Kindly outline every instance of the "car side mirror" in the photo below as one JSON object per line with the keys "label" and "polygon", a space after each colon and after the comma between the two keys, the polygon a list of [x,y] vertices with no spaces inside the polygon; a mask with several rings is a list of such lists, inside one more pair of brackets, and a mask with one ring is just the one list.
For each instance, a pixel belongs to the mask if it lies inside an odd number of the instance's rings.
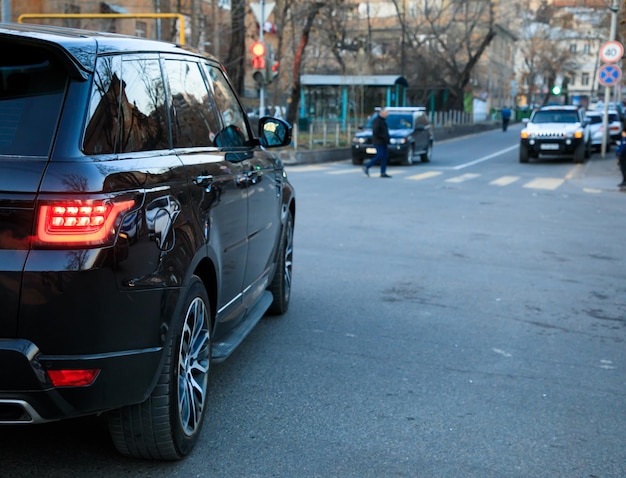
{"label": "car side mirror", "polygon": [[289,145],[291,143],[292,133],[292,128],[290,124],[282,119],[271,117],[264,117],[259,120],[258,131],[259,142],[263,147],[270,148],[280,147]]}
{"label": "car side mirror", "polygon": [[524,125],[528,124],[530,120],[528,119],[530,118],[524,118],[523,117],[522,122]]}

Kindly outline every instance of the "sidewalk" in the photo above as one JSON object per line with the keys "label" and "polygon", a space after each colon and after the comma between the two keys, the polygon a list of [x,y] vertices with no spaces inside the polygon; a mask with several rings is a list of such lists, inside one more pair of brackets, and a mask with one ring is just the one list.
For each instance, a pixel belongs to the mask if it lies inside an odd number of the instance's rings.
{"label": "sidewalk", "polygon": [[595,153],[591,158],[581,165],[581,170],[574,179],[578,179],[583,187],[592,191],[609,191],[620,192],[618,185],[622,181],[622,176],[616,160],[614,149],[605,153],[604,160],[599,153]]}

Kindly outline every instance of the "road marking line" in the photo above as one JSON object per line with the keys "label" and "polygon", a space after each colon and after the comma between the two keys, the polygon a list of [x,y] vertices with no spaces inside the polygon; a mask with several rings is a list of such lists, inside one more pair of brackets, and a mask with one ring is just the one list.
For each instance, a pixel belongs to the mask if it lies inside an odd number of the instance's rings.
{"label": "road marking line", "polygon": [[301,166],[287,167],[288,172],[310,172],[323,171],[328,170],[334,168],[324,166],[314,165],[308,165],[304,166]]}
{"label": "road marking line", "polygon": [[406,179],[415,180],[420,180],[427,179],[433,177],[438,176],[442,174],[442,172],[434,171],[430,171],[432,172],[427,172],[407,177]]}
{"label": "road marking line", "polygon": [[504,176],[490,182],[489,184],[493,185],[502,186],[506,186],[511,184],[519,180],[521,178],[517,176]]}
{"label": "road marking line", "polygon": [[581,176],[583,165],[581,164],[577,164],[570,170],[566,176],[566,180],[570,180],[574,178],[580,178]]}
{"label": "road marking line", "polygon": [[364,174],[362,169],[360,168],[350,168],[352,169],[347,169],[332,171],[328,172],[328,174],[336,175],[354,173],[359,173]]}
{"label": "road marking line", "polygon": [[523,185],[524,188],[538,189],[551,190],[555,190],[565,182],[565,179],[557,178],[537,178]]}
{"label": "road marking line", "polygon": [[458,176],[445,180],[446,182],[455,183],[459,183],[473,179],[480,176],[479,174],[468,173],[460,176]]}
{"label": "road marking line", "polygon": [[499,151],[492,154],[457,166],[451,169],[457,170],[466,168],[476,164],[480,163],[509,152],[520,147],[516,145]]}

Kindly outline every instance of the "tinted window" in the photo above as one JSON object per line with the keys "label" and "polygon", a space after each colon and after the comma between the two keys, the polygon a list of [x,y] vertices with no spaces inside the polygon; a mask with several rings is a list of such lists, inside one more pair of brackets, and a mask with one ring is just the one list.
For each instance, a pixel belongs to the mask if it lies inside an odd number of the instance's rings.
{"label": "tinted window", "polygon": [[574,111],[537,111],[532,120],[533,123],[574,123],[579,122],[578,114]]}
{"label": "tinted window", "polygon": [[165,63],[172,100],[172,130],[174,147],[215,146],[215,136],[219,133],[220,128],[213,111],[207,88],[198,63],[190,61],[168,60]]}
{"label": "tinted window", "polygon": [[0,42],[0,104],[0,154],[36,156],[48,156],[60,113],[67,80],[67,75],[61,66],[46,52],[36,48],[16,45],[6,42]]}
{"label": "tinted window", "polygon": [[214,66],[205,64],[207,74],[210,80],[218,112],[221,118],[223,129],[216,140],[218,146],[225,147],[235,147],[247,145],[250,139],[248,131],[245,112],[242,109],[235,94],[226,78],[220,69]]}
{"label": "tinted window", "polygon": [[387,118],[387,122],[389,129],[411,129],[413,126],[413,116],[410,114],[404,114],[400,115],[396,114],[389,114]]}
{"label": "tinted window", "polygon": [[84,142],[84,150],[86,154],[106,154],[165,149],[169,148],[169,136],[166,113],[164,87],[158,59],[155,57],[151,59],[132,57],[123,60],[120,56],[99,58],[95,72]]}

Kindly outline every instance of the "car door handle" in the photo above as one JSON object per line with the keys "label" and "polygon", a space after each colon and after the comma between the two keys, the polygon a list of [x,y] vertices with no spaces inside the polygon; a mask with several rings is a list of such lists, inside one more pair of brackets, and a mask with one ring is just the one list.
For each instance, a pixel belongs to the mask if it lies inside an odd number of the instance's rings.
{"label": "car door handle", "polygon": [[211,192],[212,186],[212,185],[214,178],[212,175],[200,175],[195,178],[194,182],[197,186],[204,187],[206,192]]}

